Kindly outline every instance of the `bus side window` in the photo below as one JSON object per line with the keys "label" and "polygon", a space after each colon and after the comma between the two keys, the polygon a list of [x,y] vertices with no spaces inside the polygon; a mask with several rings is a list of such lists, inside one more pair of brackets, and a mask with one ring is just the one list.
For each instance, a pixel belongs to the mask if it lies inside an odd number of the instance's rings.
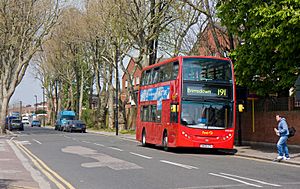
{"label": "bus side window", "polygon": [[159,81],[159,74],[160,76],[159,72],[160,74],[159,70],[160,71],[159,67],[155,68],[154,67],[152,74],[152,78],[153,76],[152,80],[152,84],[158,83]]}
{"label": "bus side window", "polygon": [[173,65],[172,79],[176,79],[179,71],[179,62],[174,62]]}
{"label": "bus side window", "polygon": [[164,80],[165,70],[165,66],[161,66],[159,72],[160,72],[159,77],[159,82],[163,82]]}
{"label": "bus side window", "polygon": [[145,83],[146,79],[146,72],[143,72],[141,78],[141,86],[142,86],[146,85],[146,81]]}
{"label": "bus side window", "polygon": [[141,111],[141,119],[144,123],[145,122],[149,121],[149,106],[142,106]]}
{"label": "bus side window", "polygon": [[172,64],[168,63],[170,64],[166,64],[165,69],[165,71],[163,81],[169,81],[171,78],[173,70],[172,67],[173,69]]}
{"label": "bus side window", "polygon": [[156,105],[152,105],[150,106],[151,108],[150,115],[151,113],[150,120],[152,122],[156,122],[156,112],[157,106]]}

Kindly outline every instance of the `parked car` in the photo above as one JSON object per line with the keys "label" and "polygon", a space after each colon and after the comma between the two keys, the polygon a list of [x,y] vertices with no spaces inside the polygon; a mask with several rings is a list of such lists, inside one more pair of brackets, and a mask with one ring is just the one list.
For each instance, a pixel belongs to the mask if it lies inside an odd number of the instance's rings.
{"label": "parked car", "polygon": [[23,118],[22,116],[22,121],[23,125],[30,125],[29,118],[28,116],[24,116]]}
{"label": "parked car", "polygon": [[11,131],[16,129],[17,130],[23,131],[24,129],[23,123],[22,123],[20,119],[13,119],[9,120],[8,124],[7,129]]}
{"label": "parked car", "polygon": [[66,123],[70,120],[75,120],[75,117],[76,115],[74,111],[70,111],[64,110],[65,111],[60,111],[57,116],[57,119],[55,125],[55,130],[59,130],[60,131],[64,130]]}
{"label": "parked car", "polygon": [[69,120],[66,125],[65,124],[64,130],[69,132],[78,131],[85,133],[86,131],[86,125],[83,121],[79,120]]}
{"label": "parked car", "polygon": [[8,125],[9,125],[12,119],[18,119],[18,117],[14,116],[7,116],[5,119],[5,129],[8,129]]}
{"label": "parked car", "polygon": [[41,127],[41,122],[38,120],[33,120],[31,123],[31,127],[35,126],[40,127]]}

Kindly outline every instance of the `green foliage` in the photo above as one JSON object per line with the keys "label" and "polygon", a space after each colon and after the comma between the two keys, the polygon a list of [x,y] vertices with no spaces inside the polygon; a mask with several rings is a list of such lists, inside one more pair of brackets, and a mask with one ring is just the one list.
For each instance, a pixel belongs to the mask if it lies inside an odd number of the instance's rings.
{"label": "green foliage", "polygon": [[298,74],[300,65],[300,4],[299,0],[237,0],[233,1],[221,0],[218,5],[219,16],[224,24],[231,32],[236,34],[244,43],[236,48],[231,57],[235,60],[235,68],[237,83],[246,86],[251,90],[257,91],[259,95],[267,95],[271,93],[279,93],[287,90],[293,86]]}
{"label": "green foliage", "polygon": [[86,124],[87,128],[94,128],[94,119],[93,121],[94,117],[94,110],[90,109],[84,109],[86,110],[82,110],[82,119]]}

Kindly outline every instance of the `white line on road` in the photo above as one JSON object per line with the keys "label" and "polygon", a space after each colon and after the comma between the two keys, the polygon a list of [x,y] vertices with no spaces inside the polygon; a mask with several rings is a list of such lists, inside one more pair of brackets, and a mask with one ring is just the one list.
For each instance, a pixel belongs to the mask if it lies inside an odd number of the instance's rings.
{"label": "white line on road", "polygon": [[235,178],[233,178],[226,176],[218,174],[210,173],[209,174],[211,175],[224,178],[231,180],[232,180],[245,184],[250,186],[257,187],[261,188],[262,186],[254,184],[249,183]]}
{"label": "white line on road", "polygon": [[32,140],[39,144],[43,144],[41,142],[35,139]]}
{"label": "white line on road", "polygon": [[119,151],[123,151],[123,150],[118,148],[112,147],[108,147],[108,148]]}
{"label": "white line on road", "polygon": [[84,141],[80,141],[84,143],[90,144],[92,142]]}
{"label": "white line on road", "polygon": [[164,160],[160,160],[160,162],[161,162],[173,165],[188,169],[198,169],[198,168],[193,166],[187,165],[182,164],[169,161]]}
{"label": "white line on road", "polygon": [[235,175],[224,173],[220,173],[220,174],[233,177],[239,178],[247,180],[256,182],[261,184],[273,186],[277,187],[281,187],[281,185],[269,183],[262,181],[258,180],[245,177]]}
{"label": "white line on road", "polygon": [[140,154],[132,152],[130,152],[130,154],[138,156],[144,158],[148,159],[152,159],[152,157],[147,156]]}
{"label": "white line on road", "polygon": [[93,144],[104,147],[104,145],[103,144],[95,143]]}

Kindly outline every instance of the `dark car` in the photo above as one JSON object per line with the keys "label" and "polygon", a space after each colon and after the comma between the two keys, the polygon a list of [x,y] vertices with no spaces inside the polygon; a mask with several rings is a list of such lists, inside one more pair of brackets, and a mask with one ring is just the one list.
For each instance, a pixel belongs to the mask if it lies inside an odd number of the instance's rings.
{"label": "dark car", "polygon": [[69,120],[65,126],[65,128],[64,126],[65,131],[71,132],[75,131],[79,131],[85,133],[86,131],[86,125],[83,121],[79,120]]}
{"label": "dark car", "polygon": [[31,123],[31,127],[35,126],[40,127],[41,127],[41,122],[38,120],[33,120]]}
{"label": "dark car", "polygon": [[16,129],[17,130],[23,131],[24,129],[23,123],[22,123],[20,119],[13,119],[9,120],[8,124],[7,129],[11,131]]}

